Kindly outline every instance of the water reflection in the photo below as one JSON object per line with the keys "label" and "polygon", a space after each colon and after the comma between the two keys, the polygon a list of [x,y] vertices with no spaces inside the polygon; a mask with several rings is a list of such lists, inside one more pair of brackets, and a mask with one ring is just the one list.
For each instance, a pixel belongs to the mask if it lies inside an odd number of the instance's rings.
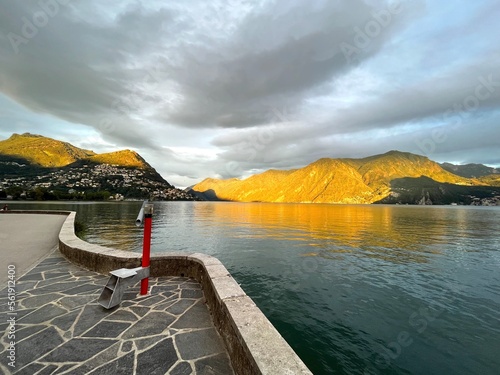
{"label": "water reflection", "polygon": [[[153,251],[205,251],[213,255],[220,255],[220,248],[237,243],[241,248],[286,242],[296,255],[334,260],[341,260],[347,256],[373,258],[395,263],[417,262],[424,263],[444,250],[457,252],[481,250],[469,246],[471,240],[477,239],[482,241],[484,234],[494,231],[495,216],[498,210],[439,207],[429,207],[305,204],[207,202],[155,202],[155,213],[153,219]],[[142,251],[142,228],[135,227],[135,219],[142,202],[106,202],[100,203],[78,202],[12,202],[13,209],[53,209],[77,211],[77,220],[84,222],[88,228],[82,237],[89,242],[130,251]]]}
{"label": "water reflection", "polygon": [[[247,293],[266,314],[315,374],[413,373],[496,374],[500,365],[498,357],[500,296],[498,268],[500,264],[500,212],[499,208],[446,207],[367,206],[201,202],[155,202],[152,252],[171,250],[191,252],[198,251],[218,257]],[[141,202],[93,204],[34,203],[12,208],[76,210],[78,219],[88,224],[86,240],[125,250],[140,251],[143,231],[133,225]],[[403,330],[410,332],[414,341],[386,368],[371,367]],[[409,317],[423,309],[443,311],[424,333],[417,332],[409,323]]]}
{"label": "water reflection", "polygon": [[[449,225],[453,217],[447,209],[424,210],[420,208],[385,206],[302,204],[277,204],[255,203],[250,204],[230,203],[222,203],[213,205],[197,204],[192,208],[197,222],[209,223],[213,227],[223,226],[234,228],[234,236],[247,239],[286,240],[292,242],[292,246],[308,246],[309,250],[301,255],[308,256],[317,256],[330,259],[337,259],[344,254],[378,258],[393,262],[426,262],[430,255],[439,253],[439,245],[450,240],[463,225]],[[245,232],[240,228],[249,228]]]}

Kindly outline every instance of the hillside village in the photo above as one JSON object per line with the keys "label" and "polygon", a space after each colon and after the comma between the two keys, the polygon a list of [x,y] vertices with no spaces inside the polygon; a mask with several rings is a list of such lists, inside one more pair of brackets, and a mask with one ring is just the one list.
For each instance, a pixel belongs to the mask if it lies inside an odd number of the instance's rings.
{"label": "hillside village", "polygon": [[[19,199],[39,199],[41,194],[52,197],[63,199],[94,199],[98,198],[114,200],[123,200],[129,198],[146,198],[154,200],[196,200],[193,196],[182,190],[176,188],[164,181],[160,181],[145,170],[134,168],[129,168],[106,164],[84,164],[81,166],[55,169],[32,176],[21,175],[3,178],[0,182],[0,191],[6,192],[4,198]],[[13,162],[0,162],[0,166],[9,165],[24,169],[28,165]]]}
{"label": "hillside village", "polygon": [[194,196],[171,185],[135,151],[123,150],[101,154],[97,154],[90,150],[81,149],[68,143],[34,134],[26,133],[22,134],[13,134],[10,138],[0,142],[0,199],[65,200],[121,200],[132,199],[169,200],[197,200]]}

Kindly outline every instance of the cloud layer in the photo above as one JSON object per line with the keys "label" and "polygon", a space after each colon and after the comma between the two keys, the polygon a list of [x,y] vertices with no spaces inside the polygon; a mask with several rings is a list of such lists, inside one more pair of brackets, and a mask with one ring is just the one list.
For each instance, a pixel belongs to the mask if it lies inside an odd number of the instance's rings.
{"label": "cloud layer", "polygon": [[500,165],[500,74],[500,54],[496,37],[500,31],[495,16],[500,9],[497,1],[488,0],[467,4],[459,0],[439,4],[425,0],[404,1],[362,0],[340,1],[196,1],[188,2],[89,1],[82,4],[64,0],[41,0],[37,2],[4,1],[0,8],[0,135],[4,138],[15,132],[28,131],[58,138],[99,152],[124,147],[136,149],[171,183],[185,187],[208,176],[239,177],[266,169],[300,167],[320,157],[357,157],[396,149],[424,154],[441,161],[478,162]]}

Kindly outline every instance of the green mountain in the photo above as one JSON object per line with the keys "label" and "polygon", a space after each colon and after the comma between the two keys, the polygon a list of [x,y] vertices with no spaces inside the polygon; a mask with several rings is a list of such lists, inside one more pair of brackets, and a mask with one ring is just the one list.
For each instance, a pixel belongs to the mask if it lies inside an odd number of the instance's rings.
{"label": "green mountain", "polygon": [[496,196],[500,196],[500,188],[492,186],[466,186],[449,183],[438,182],[430,178],[422,176],[423,177],[413,178],[408,177],[396,179],[391,182],[391,193],[387,197],[376,203],[395,204],[402,203],[426,205],[429,204],[443,204],[488,205],[495,205],[500,204],[500,199],[494,198]]}
{"label": "green mountain", "polygon": [[[270,170],[243,180],[235,179],[224,180],[206,179],[193,187],[193,192],[206,199],[215,199],[248,202],[256,201],[269,202],[335,203],[348,203],[352,204],[385,202],[390,197],[396,198],[394,189],[404,188],[399,185],[395,186],[394,182],[405,178],[416,179],[424,177],[439,184],[449,184],[463,187],[464,195],[469,195],[469,188],[488,184],[477,179],[465,178],[446,171],[437,163],[423,156],[396,151],[360,159],[336,159],[326,158],[320,159],[300,169],[285,171]],[[389,203],[417,203],[421,200],[407,198],[400,200],[395,199]],[[489,196],[495,195],[499,189],[487,188]],[[426,194],[420,186],[420,192]]]}
{"label": "green mountain", "polygon": [[500,176],[500,169],[496,168],[489,167],[482,164],[473,164],[457,165],[450,163],[441,163],[441,167],[446,170],[457,175],[468,178],[479,178],[490,175],[499,174]]}
{"label": "green mountain", "polygon": [[171,185],[135,151],[128,150],[99,154],[89,150],[80,149],[68,143],[37,135],[26,133],[21,135],[15,134],[8,139],[0,142],[0,191],[4,197],[10,195],[14,198],[51,199],[108,199],[111,195],[127,198],[173,200],[194,200],[193,196]]}

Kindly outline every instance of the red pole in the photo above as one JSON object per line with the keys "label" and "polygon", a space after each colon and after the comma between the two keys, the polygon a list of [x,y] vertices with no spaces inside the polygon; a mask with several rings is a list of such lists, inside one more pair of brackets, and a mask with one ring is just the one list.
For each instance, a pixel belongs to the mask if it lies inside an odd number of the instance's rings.
{"label": "red pole", "polygon": [[[153,205],[146,205],[144,212],[145,212],[144,217],[144,229],[143,246],[142,267],[150,267],[150,249],[151,241],[152,223],[152,219]],[[141,289],[140,294],[145,296],[148,292],[148,278],[141,279]]]}

